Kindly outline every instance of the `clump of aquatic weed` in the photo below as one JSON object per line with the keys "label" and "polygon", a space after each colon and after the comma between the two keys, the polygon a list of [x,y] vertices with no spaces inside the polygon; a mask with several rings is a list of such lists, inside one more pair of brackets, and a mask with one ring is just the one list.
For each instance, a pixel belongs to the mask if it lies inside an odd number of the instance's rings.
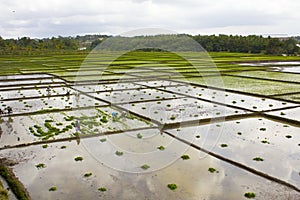
{"label": "clump of aquatic weed", "polygon": [[219,173],[219,171],[218,171],[214,168],[209,168],[208,171],[212,173],[217,172],[215,173]]}
{"label": "clump of aquatic weed", "polygon": [[89,177],[93,174],[90,172],[89,173],[85,173],[84,176],[85,177]]}
{"label": "clump of aquatic weed", "polygon": [[104,192],[108,190],[107,189],[103,187],[99,188],[98,187],[98,191]]}
{"label": "clump of aquatic weed", "polygon": [[53,185],[50,189],[49,187],[49,191],[56,191],[58,189],[54,186]]}
{"label": "clump of aquatic weed", "polygon": [[166,186],[171,190],[176,190],[177,189],[177,185],[173,183],[169,184]]}
{"label": "clump of aquatic weed", "polygon": [[260,157],[256,157],[252,159],[255,161],[264,161],[264,159]]}
{"label": "clump of aquatic weed", "polygon": [[183,155],[180,157],[184,160],[186,160],[190,159],[189,155]]}
{"label": "clump of aquatic weed", "polygon": [[108,118],[107,120],[106,116],[103,116],[100,120],[101,122],[106,123],[108,122]]}
{"label": "clump of aquatic weed", "polygon": [[120,151],[116,151],[115,154],[118,156],[122,156],[123,154],[124,153]]}
{"label": "clump of aquatic weed", "polygon": [[223,148],[228,147],[228,145],[226,144],[221,144],[220,146]]}
{"label": "clump of aquatic weed", "polygon": [[157,149],[162,150],[166,149],[165,148],[164,146],[160,146],[158,147],[157,148]]}
{"label": "clump of aquatic weed", "polygon": [[143,137],[142,134],[138,133],[137,136],[138,139],[141,139]]}
{"label": "clump of aquatic weed", "polygon": [[150,168],[150,166],[146,164],[145,164],[140,167],[145,170],[146,170]]}
{"label": "clump of aquatic weed", "polygon": [[38,169],[45,168],[47,166],[43,163],[38,163],[40,164],[35,165]]}
{"label": "clump of aquatic weed", "polygon": [[84,158],[79,156],[73,159],[76,161],[82,161],[83,159]]}
{"label": "clump of aquatic weed", "polygon": [[248,192],[243,195],[247,198],[255,198],[256,194],[255,196],[255,193],[251,192]]}
{"label": "clump of aquatic weed", "polygon": [[171,120],[175,120],[177,118],[175,116],[171,116],[170,119]]}

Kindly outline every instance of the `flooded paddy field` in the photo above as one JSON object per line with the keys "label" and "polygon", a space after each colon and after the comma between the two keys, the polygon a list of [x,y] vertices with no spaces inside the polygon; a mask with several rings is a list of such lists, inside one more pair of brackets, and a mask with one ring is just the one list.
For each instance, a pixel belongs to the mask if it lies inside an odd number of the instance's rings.
{"label": "flooded paddy field", "polygon": [[[251,61],[260,57],[241,55],[226,57],[213,54],[217,67],[213,69],[202,65],[197,72],[184,60],[164,52],[136,53],[132,55],[127,54],[111,63],[109,54],[103,61],[92,60],[81,68],[78,63],[84,59],[80,56],[58,56],[43,58],[33,58],[15,71],[7,68],[0,75],[0,107],[2,111],[0,122],[0,166],[8,167],[32,199],[193,199],[285,199],[300,199],[300,129],[299,74],[289,71],[274,71],[271,67],[294,68],[300,65],[298,61],[279,61],[266,62],[267,58],[263,57],[261,63]],[[6,189],[11,187],[3,176],[0,180]],[[11,189],[9,193],[11,199],[17,199]],[[241,62],[244,58],[244,64],[240,65],[234,62]],[[18,66],[19,62],[12,62],[14,66]],[[0,64],[10,64],[1,60]]]}

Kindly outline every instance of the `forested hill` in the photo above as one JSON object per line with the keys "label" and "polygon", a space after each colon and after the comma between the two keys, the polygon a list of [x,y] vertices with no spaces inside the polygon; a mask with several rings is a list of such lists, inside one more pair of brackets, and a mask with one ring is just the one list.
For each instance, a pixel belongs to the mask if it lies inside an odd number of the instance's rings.
{"label": "forested hill", "polygon": [[[254,35],[244,36],[220,35],[194,35],[196,36],[188,35],[204,47],[208,52],[220,52],[222,51],[227,52],[262,53],[274,55],[289,54],[300,54],[300,49],[297,45],[299,42],[300,37],[280,38],[263,37]],[[86,36],[66,37],[56,37],[40,39],[35,39],[27,37],[24,37],[16,39],[4,39],[0,37],[0,54],[4,55],[7,54],[31,54],[43,52],[54,52],[61,51],[59,52],[67,51],[89,51],[107,38],[112,37],[107,35],[84,35]]]}

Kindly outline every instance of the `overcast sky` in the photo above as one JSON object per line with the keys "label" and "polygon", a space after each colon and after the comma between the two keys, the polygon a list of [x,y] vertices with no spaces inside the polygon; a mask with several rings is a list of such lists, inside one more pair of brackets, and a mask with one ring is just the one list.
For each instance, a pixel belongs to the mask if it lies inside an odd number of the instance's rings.
{"label": "overcast sky", "polygon": [[300,0],[0,0],[0,36],[4,38],[14,38],[26,36],[39,38],[57,36],[72,36],[97,33],[114,35],[140,28],[161,28],[178,32],[178,33],[201,34],[238,34],[247,35],[252,34],[273,35],[277,34],[284,35],[300,35]]}

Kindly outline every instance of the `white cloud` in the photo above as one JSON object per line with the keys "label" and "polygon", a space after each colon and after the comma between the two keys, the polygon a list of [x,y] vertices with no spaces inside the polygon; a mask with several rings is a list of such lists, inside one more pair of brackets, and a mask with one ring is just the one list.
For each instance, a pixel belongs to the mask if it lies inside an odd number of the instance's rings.
{"label": "white cloud", "polygon": [[0,0],[0,35],[5,38],[26,36],[37,37],[48,37],[60,35],[73,35],[89,33],[100,33],[117,34],[134,29],[149,27],[170,29],[179,32],[183,32],[195,34],[216,34],[220,33],[243,34],[247,34],[284,33],[292,35],[297,35],[300,31],[298,24],[300,17],[300,1],[296,0],[253,0],[249,1],[231,0],[119,0],[54,0],[50,1],[46,0]]}

